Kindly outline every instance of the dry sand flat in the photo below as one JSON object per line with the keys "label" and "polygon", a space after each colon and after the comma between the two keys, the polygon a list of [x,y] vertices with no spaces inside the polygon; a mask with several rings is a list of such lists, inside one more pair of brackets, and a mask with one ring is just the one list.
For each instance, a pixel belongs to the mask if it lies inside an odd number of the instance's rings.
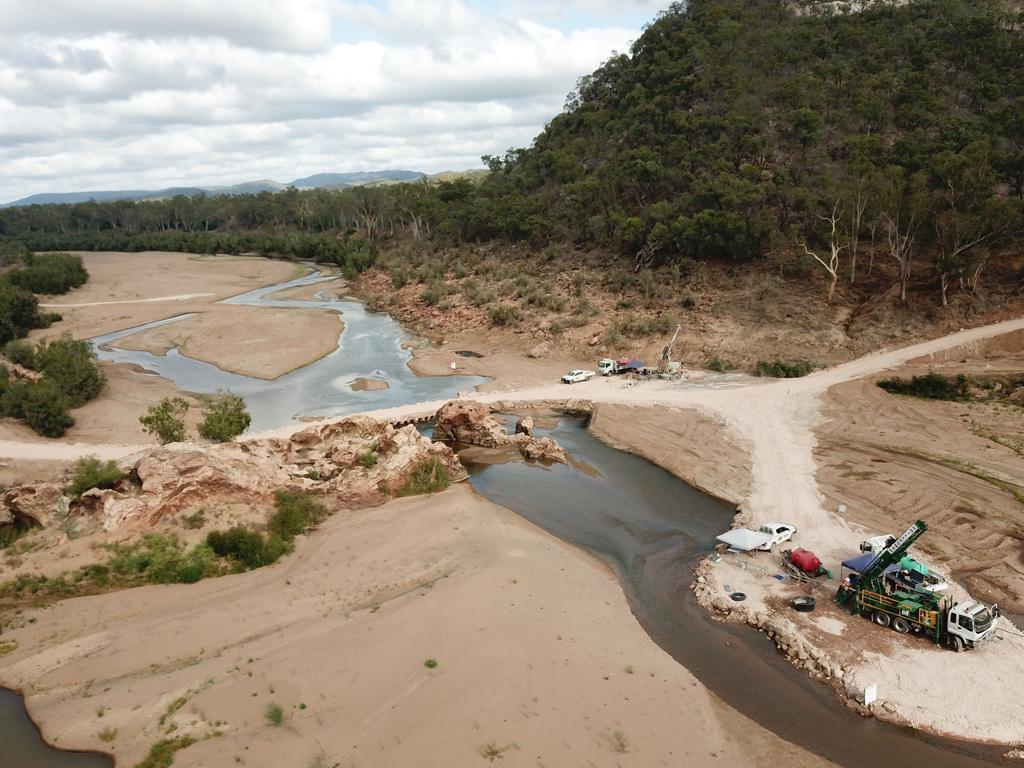
{"label": "dry sand flat", "polygon": [[216,365],[224,370],[258,378],[271,380],[315,361],[335,350],[343,327],[336,312],[324,310],[290,309],[228,305],[212,305],[192,318],[150,329],[118,340],[111,345],[120,349],[144,351],[163,356],[169,349],[178,348],[181,354]]}
{"label": "dry sand flat", "polygon": [[[0,658],[0,680],[27,690],[29,709],[57,745],[112,749],[122,765],[133,765],[161,737],[222,732],[177,754],[175,766],[306,766],[320,753],[331,766],[485,766],[489,749],[507,766],[763,766],[784,762],[819,767],[829,764],[783,741],[725,707],[644,634],[610,574],[589,559],[462,486],[433,497],[396,501],[379,508],[337,515],[300,544],[297,552],[274,567],[188,586],[150,587],[61,603],[57,609],[42,610],[4,636],[19,643],[18,651]],[[284,724],[271,726],[264,715],[272,702],[284,709]],[[112,745],[101,743],[96,734],[105,727],[118,730]],[[438,660],[434,670],[423,666],[428,657]]]}
{"label": "dry sand flat", "polygon": [[50,336],[69,330],[77,338],[88,338],[176,315],[200,310],[220,299],[297,276],[297,267],[293,263],[254,257],[230,256],[201,256],[192,254],[157,252],[125,253],[97,252],[79,252],[91,277],[84,286],[46,302],[52,310],[62,313],[65,320],[44,331],[36,331],[32,336]]}

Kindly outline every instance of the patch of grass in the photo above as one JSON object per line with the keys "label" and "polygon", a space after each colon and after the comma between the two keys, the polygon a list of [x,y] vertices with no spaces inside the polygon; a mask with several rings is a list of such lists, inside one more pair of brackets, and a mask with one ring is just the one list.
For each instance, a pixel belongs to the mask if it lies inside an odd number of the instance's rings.
{"label": "patch of grass", "polygon": [[182,524],[186,529],[193,530],[201,529],[205,523],[205,509],[200,509],[189,515],[183,516],[181,519]]}
{"label": "patch of grass", "polygon": [[499,747],[496,742],[492,740],[481,746],[479,749],[480,754],[490,762],[492,762],[503,757],[504,753],[510,748],[509,746]]}
{"label": "patch of grass", "polygon": [[619,730],[613,730],[611,735],[613,750],[616,752],[624,754],[629,751],[629,743],[625,734]]}
{"label": "patch of grass", "polygon": [[168,718],[181,709],[186,704],[189,699],[189,696],[181,696],[170,703],[165,711],[160,717],[158,722],[160,726],[164,725]]}
{"label": "patch of grass", "polygon": [[18,646],[18,642],[11,640],[5,641],[0,641],[0,656],[8,654],[16,650]]}
{"label": "patch of grass", "polygon": [[308,764],[308,768],[338,768],[341,764],[335,761],[322,750],[311,758]]}
{"label": "patch of grass", "polygon": [[438,662],[433,658],[429,658],[424,661],[424,666],[429,669],[433,669],[438,666]]}
{"label": "patch of grass", "polygon": [[420,462],[414,469],[408,481],[397,491],[396,496],[409,496],[433,493],[447,488],[450,483],[450,478],[443,462],[438,457],[430,457]]}
{"label": "patch of grass", "polygon": [[284,713],[281,707],[275,703],[269,703],[265,711],[265,718],[270,725],[279,726],[283,723],[284,717]]}
{"label": "patch of grass", "polygon": [[761,360],[757,363],[754,373],[758,376],[781,378],[797,378],[805,376],[814,371],[816,367],[814,363],[804,359],[798,359],[790,361],[777,359],[770,361]]}
{"label": "patch of grass", "polygon": [[377,453],[371,450],[359,455],[358,460],[363,467],[368,469],[373,467],[377,464],[378,458]]}
{"label": "patch of grass", "polygon": [[135,768],[170,768],[174,761],[174,756],[176,752],[184,749],[197,742],[193,737],[183,736],[175,739],[162,740],[152,745],[148,754],[142,761],[136,764]]}
{"label": "patch of grass", "polygon": [[107,727],[97,733],[97,737],[103,742],[108,743],[112,742],[116,737],[119,729]]}

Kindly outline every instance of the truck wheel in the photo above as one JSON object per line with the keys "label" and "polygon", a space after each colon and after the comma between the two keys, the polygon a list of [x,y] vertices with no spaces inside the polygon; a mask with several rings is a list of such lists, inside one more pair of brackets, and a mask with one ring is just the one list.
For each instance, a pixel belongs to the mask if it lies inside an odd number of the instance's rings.
{"label": "truck wheel", "polygon": [[876,611],[873,615],[872,620],[878,625],[882,627],[888,627],[890,624],[890,615],[881,611]]}
{"label": "truck wheel", "polygon": [[962,652],[964,649],[964,642],[962,638],[958,636],[953,635],[951,639],[951,644],[954,651],[958,653]]}
{"label": "truck wheel", "polygon": [[892,621],[892,628],[897,632],[901,634],[905,634],[909,632],[910,628],[909,622],[905,619],[901,617],[895,617]]}

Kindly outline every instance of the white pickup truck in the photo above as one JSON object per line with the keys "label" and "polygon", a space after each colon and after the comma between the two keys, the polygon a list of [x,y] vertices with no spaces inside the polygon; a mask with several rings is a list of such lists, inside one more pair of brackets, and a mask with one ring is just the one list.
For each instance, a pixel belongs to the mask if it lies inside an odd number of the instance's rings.
{"label": "white pickup truck", "polygon": [[570,384],[586,381],[594,377],[596,372],[592,371],[588,371],[580,369],[570,371],[566,374],[562,376],[561,380],[563,383]]}

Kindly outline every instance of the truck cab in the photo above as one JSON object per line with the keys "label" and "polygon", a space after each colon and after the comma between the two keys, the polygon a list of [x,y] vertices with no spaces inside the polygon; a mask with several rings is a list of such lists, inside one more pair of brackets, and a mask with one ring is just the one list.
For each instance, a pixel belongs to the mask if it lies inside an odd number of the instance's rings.
{"label": "truck cab", "polygon": [[957,653],[967,648],[972,648],[992,638],[996,632],[1000,611],[997,605],[989,607],[977,601],[969,600],[954,604],[949,610],[947,616],[947,633],[950,644]]}
{"label": "truck cab", "polygon": [[610,375],[616,372],[616,363],[612,359],[605,358],[598,361],[597,366],[597,370],[600,375],[605,376]]}

